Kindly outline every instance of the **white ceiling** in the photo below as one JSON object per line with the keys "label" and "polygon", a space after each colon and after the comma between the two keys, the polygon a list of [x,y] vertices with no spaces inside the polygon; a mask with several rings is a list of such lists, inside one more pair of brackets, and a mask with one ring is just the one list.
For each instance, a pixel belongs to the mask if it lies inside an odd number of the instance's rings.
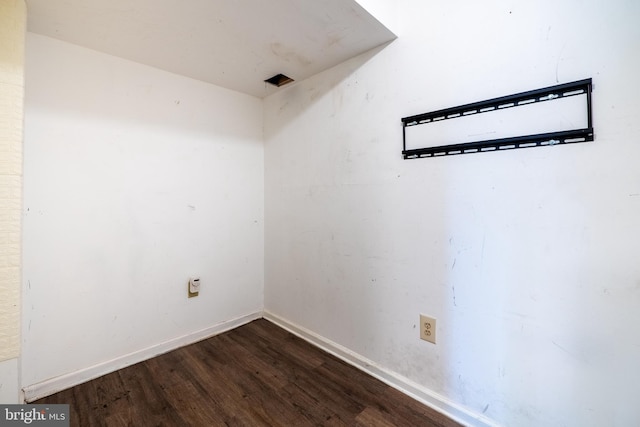
{"label": "white ceiling", "polygon": [[372,16],[354,0],[28,0],[28,30],[85,47],[259,97],[263,97],[277,90],[274,86],[264,84],[264,80],[280,72],[299,81],[395,38],[394,34]]}

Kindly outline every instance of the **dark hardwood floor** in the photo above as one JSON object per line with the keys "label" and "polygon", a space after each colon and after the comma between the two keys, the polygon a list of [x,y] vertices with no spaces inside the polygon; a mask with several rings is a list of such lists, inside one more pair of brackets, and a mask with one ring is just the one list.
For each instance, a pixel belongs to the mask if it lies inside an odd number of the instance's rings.
{"label": "dark hardwood floor", "polygon": [[70,403],[71,426],[338,426],[459,426],[455,422],[265,320],[257,320],[236,329],[137,364],[32,403]]}

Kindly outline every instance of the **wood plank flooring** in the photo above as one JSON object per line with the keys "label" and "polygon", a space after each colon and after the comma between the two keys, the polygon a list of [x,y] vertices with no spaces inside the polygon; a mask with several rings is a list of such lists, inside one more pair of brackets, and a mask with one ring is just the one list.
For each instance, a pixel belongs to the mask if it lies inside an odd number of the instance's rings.
{"label": "wood plank flooring", "polygon": [[439,426],[443,427],[458,426],[455,422],[267,321],[261,319],[230,331],[126,368],[37,401],[32,403],[70,403],[71,426],[365,426]]}

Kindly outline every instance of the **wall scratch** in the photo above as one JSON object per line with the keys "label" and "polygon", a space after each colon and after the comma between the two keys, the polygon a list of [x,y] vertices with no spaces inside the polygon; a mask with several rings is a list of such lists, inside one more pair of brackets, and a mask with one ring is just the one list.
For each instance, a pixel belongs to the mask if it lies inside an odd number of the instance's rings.
{"label": "wall scratch", "polygon": [[557,347],[572,357],[579,359],[578,357],[577,357],[565,348],[560,345],[554,341],[552,340],[550,341]]}

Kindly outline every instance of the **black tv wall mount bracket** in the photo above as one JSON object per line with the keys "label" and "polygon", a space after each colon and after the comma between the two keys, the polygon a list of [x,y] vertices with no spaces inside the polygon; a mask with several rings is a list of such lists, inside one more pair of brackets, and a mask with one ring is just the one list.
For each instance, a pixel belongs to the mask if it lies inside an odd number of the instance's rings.
{"label": "black tv wall mount bracket", "polygon": [[[403,130],[403,159],[409,159],[506,150],[513,149],[585,142],[594,140],[594,133],[592,121],[592,78],[496,98],[402,118]],[[452,144],[442,145],[435,145],[425,141],[420,136],[416,146],[408,149],[407,132],[413,131],[413,127],[454,119],[458,119],[525,106],[556,101],[582,95],[586,102],[586,118],[578,120],[583,126],[576,129],[571,128],[517,136],[508,136],[495,139],[485,139],[466,141],[454,140]],[[540,110],[530,110],[535,120]],[[443,135],[435,137],[437,139],[455,132],[439,132]],[[576,121],[568,120],[570,125]],[[581,114],[585,111],[580,106]]]}

